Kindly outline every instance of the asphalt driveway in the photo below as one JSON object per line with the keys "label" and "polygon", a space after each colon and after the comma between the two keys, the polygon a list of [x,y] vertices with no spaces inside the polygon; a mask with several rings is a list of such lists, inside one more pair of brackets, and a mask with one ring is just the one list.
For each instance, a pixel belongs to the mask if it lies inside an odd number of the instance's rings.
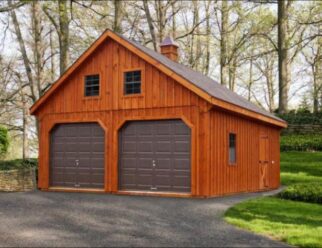
{"label": "asphalt driveway", "polygon": [[280,247],[285,244],[238,229],[224,222],[223,213],[229,207],[238,202],[262,194],[248,194],[218,198],[206,199],[187,199],[132,196],[120,196],[104,194],[67,193],[42,192],[37,191],[26,193],[0,193],[0,246],[28,246],[37,247],[60,246],[93,247],[104,246],[179,246],[183,247],[190,246],[225,246]]}

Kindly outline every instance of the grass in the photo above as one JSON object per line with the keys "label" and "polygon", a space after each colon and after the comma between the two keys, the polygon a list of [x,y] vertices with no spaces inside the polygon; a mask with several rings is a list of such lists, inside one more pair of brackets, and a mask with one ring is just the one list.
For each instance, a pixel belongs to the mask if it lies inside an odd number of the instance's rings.
{"label": "grass", "polygon": [[322,152],[285,152],[281,154],[281,183],[284,185],[290,185],[296,183],[309,183],[314,182],[322,184]]}
{"label": "grass", "polygon": [[[322,205],[281,199],[276,197],[263,197],[255,199],[249,200],[236,205],[228,210],[225,215],[225,219],[230,223],[242,228],[258,233],[264,234],[269,236],[286,242],[292,245],[303,247],[322,247]],[[290,185],[298,183],[309,183],[313,182],[322,184],[322,152],[317,152],[313,153],[307,152],[289,152],[281,154],[281,180],[283,185]]]}
{"label": "grass", "polygon": [[292,245],[303,247],[322,247],[322,206],[317,204],[306,203],[280,199],[273,197],[265,197],[250,200],[239,204],[227,211],[225,219],[230,223],[240,227],[257,233],[261,233],[286,242]]}

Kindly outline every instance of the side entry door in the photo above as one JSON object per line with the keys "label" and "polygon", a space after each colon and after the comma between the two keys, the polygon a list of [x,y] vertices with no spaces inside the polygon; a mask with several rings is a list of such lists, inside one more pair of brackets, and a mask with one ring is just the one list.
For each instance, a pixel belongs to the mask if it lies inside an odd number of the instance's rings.
{"label": "side entry door", "polygon": [[269,187],[268,170],[269,170],[268,165],[269,167],[269,137],[266,135],[261,134],[260,136],[259,145],[259,177],[260,183],[259,181],[260,189],[264,189],[268,187]]}

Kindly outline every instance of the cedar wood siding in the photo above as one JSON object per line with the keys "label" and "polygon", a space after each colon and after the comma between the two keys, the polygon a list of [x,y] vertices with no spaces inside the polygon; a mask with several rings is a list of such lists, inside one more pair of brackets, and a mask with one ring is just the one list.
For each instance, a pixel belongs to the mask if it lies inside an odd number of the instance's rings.
{"label": "cedar wood siding", "polygon": [[[211,110],[211,131],[210,144],[212,145],[210,155],[210,195],[222,195],[240,192],[250,192],[259,191],[259,183],[260,179],[259,168],[259,141],[260,135],[267,135],[269,140],[269,152],[268,156],[270,161],[276,162],[268,165],[268,179],[269,189],[279,188],[280,180],[280,158],[279,141],[280,129],[270,126],[263,125],[262,123],[246,119],[215,109]],[[236,139],[237,159],[235,165],[230,165],[228,161],[229,156],[228,152],[229,140],[229,132],[236,133]]]}
{"label": "cedar wood siding", "polygon": [[[86,59],[46,101],[36,112],[40,124],[39,157],[39,178],[38,187],[45,190],[49,188],[49,165],[50,131],[57,123],[82,122],[98,122],[105,131],[105,192],[118,192],[118,131],[127,120],[144,120],[181,118],[191,129],[191,191],[192,196],[209,196],[248,191],[255,191],[259,190],[258,148],[256,144],[260,129],[270,133],[271,154],[278,162],[275,170],[270,173],[273,189],[279,186],[279,130],[257,122],[247,120],[228,113],[213,109],[211,105],[191,91],[164,74],[156,68],[113,40],[108,38]],[[123,96],[123,71],[132,70],[142,69],[142,94],[138,96]],[[237,166],[233,167],[227,165],[227,143],[226,132],[229,127],[238,129]],[[84,75],[100,74],[100,97],[84,97]]]}
{"label": "cedar wood siding", "polygon": [[[192,142],[191,166],[192,176],[192,182],[191,186],[193,195],[206,195],[205,190],[196,183],[206,181],[206,175],[196,168],[198,159],[203,160],[196,152],[198,145],[202,145],[204,141],[197,133],[210,132],[203,125],[199,125],[199,121],[203,121],[204,114],[199,111],[208,110],[212,106],[192,92],[162,73],[157,69],[111,39],[107,39],[102,45],[98,47],[92,55],[66,80],[37,112],[40,123],[39,176],[39,188],[48,189],[49,185],[49,149],[50,131],[56,123],[98,121],[105,130],[106,139],[105,192],[117,192],[118,132],[126,120],[140,120],[181,118],[191,128]],[[123,72],[132,69],[142,69],[142,86],[143,92],[141,96],[123,96]],[[84,98],[84,75],[100,73],[100,97]]]}

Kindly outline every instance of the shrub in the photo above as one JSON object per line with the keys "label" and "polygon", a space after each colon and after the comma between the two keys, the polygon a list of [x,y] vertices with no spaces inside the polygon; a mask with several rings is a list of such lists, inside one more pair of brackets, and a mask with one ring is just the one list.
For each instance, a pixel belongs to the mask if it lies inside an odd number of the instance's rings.
{"label": "shrub", "polygon": [[9,141],[8,130],[5,128],[0,126],[0,156],[4,155],[7,151],[9,146]]}
{"label": "shrub", "polygon": [[20,169],[37,167],[38,165],[38,160],[33,158],[34,159],[29,159],[21,160],[23,159],[8,160],[0,161],[0,170],[7,170]]}
{"label": "shrub", "polygon": [[298,113],[292,112],[285,114],[278,114],[279,117],[286,121],[290,124],[311,124],[322,125],[322,112],[318,113],[299,112]]}
{"label": "shrub", "polygon": [[322,184],[320,183],[308,183],[304,184],[294,184],[290,186],[279,194],[279,197],[285,199],[300,201],[322,204]]}
{"label": "shrub", "polygon": [[281,141],[280,145],[281,147],[281,151],[322,151],[322,135],[288,135],[284,136],[281,136]]}

